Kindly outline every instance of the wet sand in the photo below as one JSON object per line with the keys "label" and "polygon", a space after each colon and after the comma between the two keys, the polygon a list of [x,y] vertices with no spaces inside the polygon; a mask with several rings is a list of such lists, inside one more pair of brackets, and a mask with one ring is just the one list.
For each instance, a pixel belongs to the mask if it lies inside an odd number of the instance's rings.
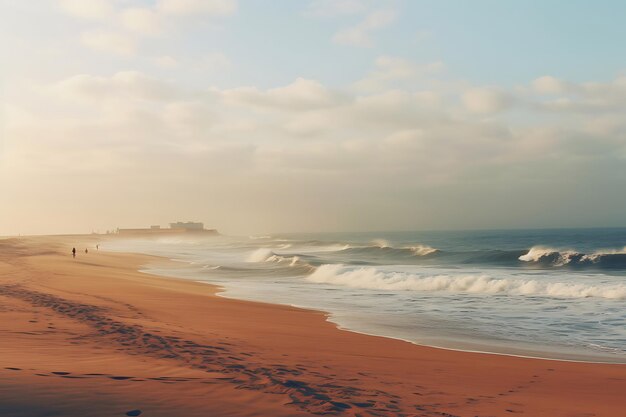
{"label": "wet sand", "polygon": [[[96,251],[94,247],[102,236],[57,236],[0,240],[0,416],[303,416],[317,414],[356,416],[534,416],[618,417],[626,410],[626,365],[564,362],[452,351],[413,345],[405,342],[338,330],[322,313],[283,306],[227,299],[215,296],[216,287],[183,280],[157,277],[137,272],[141,265],[160,260],[144,256]],[[79,250],[75,260],[69,253],[73,245]]]}

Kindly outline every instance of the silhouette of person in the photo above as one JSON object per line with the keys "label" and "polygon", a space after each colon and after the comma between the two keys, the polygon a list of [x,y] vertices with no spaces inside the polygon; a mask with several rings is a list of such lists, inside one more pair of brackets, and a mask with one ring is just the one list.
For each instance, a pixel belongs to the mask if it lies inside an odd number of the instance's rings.
{"label": "silhouette of person", "polygon": [[88,249],[86,247],[85,251],[86,255],[88,253]]}
{"label": "silhouette of person", "polygon": [[97,250],[99,250],[99,244],[97,244],[96,247]]}
{"label": "silhouette of person", "polygon": [[75,259],[76,253],[76,249],[75,246],[72,250],[72,254]]}

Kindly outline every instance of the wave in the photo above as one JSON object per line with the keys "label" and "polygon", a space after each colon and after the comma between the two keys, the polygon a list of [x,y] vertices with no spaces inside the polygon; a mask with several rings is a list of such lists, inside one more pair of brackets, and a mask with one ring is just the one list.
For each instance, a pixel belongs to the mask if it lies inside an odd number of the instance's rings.
{"label": "wave", "polygon": [[387,240],[383,239],[373,239],[372,242],[373,247],[382,248],[391,248],[391,244]]}
{"label": "wave", "polygon": [[311,282],[338,285],[353,288],[376,290],[399,291],[444,292],[456,292],[478,294],[498,294],[528,296],[538,296],[562,298],[581,298],[594,297],[610,299],[626,299],[626,285],[620,284],[598,284],[592,285],[581,283],[553,282],[543,282],[534,279],[496,278],[483,274],[471,274],[457,275],[439,274],[433,275],[414,273],[382,271],[373,267],[351,268],[341,264],[326,264],[320,266],[306,279]]}
{"label": "wave", "polygon": [[303,251],[316,253],[323,252],[340,252],[351,248],[350,244],[344,244],[338,243],[336,244],[311,246],[307,246],[299,247],[299,250]]}
{"label": "wave", "polygon": [[254,263],[259,262],[264,262],[270,257],[275,255],[273,251],[269,248],[259,248],[250,254],[246,260],[246,262]]}
{"label": "wave", "polygon": [[395,247],[387,245],[382,242],[377,242],[376,244],[369,246],[354,246],[347,245],[342,250],[350,253],[364,255],[383,256],[393,258],[394,256],[407,258],[408,257],[423,257],[439,253],[440,251],[437,249],[427,245],[419,244],[413,246],[401,247]]}
{"label": "wave", "polygon": [[416,245],[418,246],[413,246],[408,248],[417,256],[425,256],[433,254],[439,252],[439,250],[434,248],[427,245]]}
{"label": "wave", "polygon": [[210,265],[206,265],[202,266],[202,269],[207,270],[216,270],[222,268],[222,266],[218,265],[214,266]]}
{"label": "wave", "polygon": [[544,263],[548,263],[557,266],[563,266],[581,260],[584,254],[571,250],[560,250],[539,246],[531,248],[526,254],[519,257],[518,259],[525,262]]}
{"label": "wave", "polygon": [[626,247],[619,249],[612,249],[597,251],[591,254],[587,254],[571,250],[556,249],[542,246],[534,246],[526,253],[518,258],[520,261],[532,263],[559,267],[564,266],[580,266],[593,265],[601,267],[626,267]]}
{"label": "wave", "polygon": [[561,249],[544,246],[534,246],[529,249],[492,249],[459,251],[443,250],[421,243],[392,246],[388,241],[376,240],[358,246],[353,243],[339,242],[306,241],[275,244],[270,247],[261,248],[249,255],[248,262],[286,262],[281,258],[268,258],[275,256],[286,258],[291,262],[293,256],[305,257],[312,266],[328,263],[339,263],[374,266],[378,264],[389,265],[399,264],[426,265],[485,265],[517,268],[524,265],[528,267],[550,269],[575,269],[622,270],[626,269],[626,248],[601,250],[587,253],[569,249]]}
{"label": "wave", "polygon": [[318,251],[323,252],[334,252],[343,251],[351,248],[351,244],[335,244],[337,245],[332,245],[320,248]]}
{"label": "wave", "polygon": [[269,248],[259,248],[250,254],[246,260],[246,262],[251,263],[262,263],[260,262],[273,263],[284,264],[292,267],[299,266],[303,266],[309,269],[314,269],[314,267],[301,259],[301,257],[297,255],[289,256],[280,255],[275,253]]}
{"label": "wave", "polygon": [[440,251],[428,245],[421,244],[417,244],[413,246],[403,247],[398,248],[393,246],[389,241],[382,239],[374,239],[371,246],[366,246],[365,248],[379,249],[390,250],[388,249],[395,250],[402,252],[407,251],[407,250],[413,252],[414,255],[419,256],[424,256],[432,254]]}

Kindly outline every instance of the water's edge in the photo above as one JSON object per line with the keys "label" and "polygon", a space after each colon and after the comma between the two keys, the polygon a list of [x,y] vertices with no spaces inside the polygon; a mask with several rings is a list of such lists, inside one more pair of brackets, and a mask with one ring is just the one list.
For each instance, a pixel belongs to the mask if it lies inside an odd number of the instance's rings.
{"label": "water's edge", "polygon": [[[157,266],[149,264],[142,267],[138,272],[161,277],[187,280],[215,287],[217,296],[229,299],[276,305],[284,305],[303,310],[321,313],[325,316],[327,321],[334,324],[338,330],[345,331],[375,337],[379,337],[406,342],[417,346],[459,352],[503,356],[540,360],[581,363],[626,365],[626,359],[618,358],[611,355],[587,354],[576,352],[556,352],[549,349],[535,349],[510,346],[511,341],[498,346],[487,344],[479,344],[466,341],[456,341],[448,345],[442,340],[424,343],[387,334],[358,329],[353,326],[345,324],[337,314],[323,309],[275,301],[266,301],[243,297],[237,297],[230,294],[229,288],[223,285],[191,278],[183,274],[181,270],[173,265],[164,268],[163,263]],[[189,262],[178,259],[171,259],[160,257],[164,260],[179,263],[191,264]]]}

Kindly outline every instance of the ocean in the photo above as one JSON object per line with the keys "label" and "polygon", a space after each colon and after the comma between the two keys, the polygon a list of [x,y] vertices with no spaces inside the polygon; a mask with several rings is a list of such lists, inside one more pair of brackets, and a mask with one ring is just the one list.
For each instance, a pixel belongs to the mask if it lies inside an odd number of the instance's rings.
{"label": "ocean", "polygon": [[302,234],[275,234],[264,236],[227,236],[175,235],[146,238],[117,238],[100,245],[102,249],[163,256],[176,261],[169,266],[145,265],[144,272],[183,278],[219,285],[224,297],[283,304],[325,311],[340,328],[363,333],[402,339],[413,343],[450,349],[568,360],[626,363],[626,228],[580,229],[350,233]]}

